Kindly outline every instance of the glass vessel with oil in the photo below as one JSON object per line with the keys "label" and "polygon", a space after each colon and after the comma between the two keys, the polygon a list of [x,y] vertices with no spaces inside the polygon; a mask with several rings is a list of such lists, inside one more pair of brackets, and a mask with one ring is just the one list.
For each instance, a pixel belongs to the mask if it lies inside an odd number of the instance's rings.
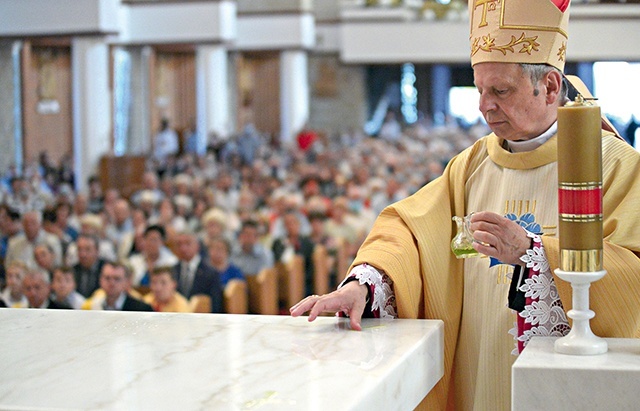
{"label": "glass vessel with oil", "polygon": [[473,237],[470,228],[470,219],[471,215],[460,218],[462,217],[455,216],[451,218],[457,223],[457,232],[451,242],[451,247],[454,254],[458,259],[464,258],[475,257],[481,255],[473,247]]}

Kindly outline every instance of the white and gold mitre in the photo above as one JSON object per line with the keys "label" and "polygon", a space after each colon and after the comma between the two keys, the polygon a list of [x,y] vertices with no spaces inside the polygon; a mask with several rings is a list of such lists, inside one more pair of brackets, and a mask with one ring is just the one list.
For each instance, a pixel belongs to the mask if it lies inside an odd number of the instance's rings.
{"label": "white and gold mitre", "polygon": [[569,0],[469,0],[471,59],[472,65],[484,62],[528,63],[535,64],[545,63],[564,71],[566,48],[568,38]]}

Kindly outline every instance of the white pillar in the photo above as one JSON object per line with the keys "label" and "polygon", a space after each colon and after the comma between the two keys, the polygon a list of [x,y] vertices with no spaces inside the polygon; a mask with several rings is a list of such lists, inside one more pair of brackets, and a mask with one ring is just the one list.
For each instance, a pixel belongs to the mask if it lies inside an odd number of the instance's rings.
{"label": "white pillar", "polygon": [[127,154],[138,155],[147,155],[150,151],[152,146],[151,113],[151,88],[150,90],[152,68],[151,65],[151,58],[153,54],[153,50],[151,46],[144,46],[140,47],[128,47],[127,49],[130,54],[131,60],[130,86],[131,90],[130,125],[130,132],[128,136]]}
{"label": "white pillar", "polygon": [[227,49],[222,45],[199,45],[196,50],[196,93],[198,148],[199,152],[203,153],[206,147],[209,134],[214,133],[223,138],[227,138],[231,131],[228,68],[228,58]]}
{"label": "white pillar", "polygon": [[287,143],[291,141],[299,130],[303,127],[308,120],[309,114],[310,96],[308,78],[308,63],[307,52],[303,50],[285,50],[281,52],[280,61],[280,85],[281,93],[280,97],[281,107],[281,138],[283,143]]}
{"label": "white pillar", "polygon": [[74,162],[77,190],[86,188],[88,177],[96,172],[100,157],[109,152],[111,145],[111,96],[109,86],[109,47],[103,38],[97,37],[74,37],[72,41],[72,82],[73,104],[73,132]]}
{"label": "white pillar", "polygon": [[19,171],[22,166],[22,135],[21,86],[21,59],[22,41],[0,40],[0,148],[0,173],[4,173],[10,166],[15,165]]}

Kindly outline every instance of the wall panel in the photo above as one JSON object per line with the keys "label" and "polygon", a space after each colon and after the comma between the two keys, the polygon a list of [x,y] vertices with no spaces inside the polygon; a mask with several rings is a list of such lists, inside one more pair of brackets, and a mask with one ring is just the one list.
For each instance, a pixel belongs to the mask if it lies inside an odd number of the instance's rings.
{"label": "wall panel", "polygon": [[22,83],[23,97],[23,135],[24,157],[25,162],[30,162],[36,160],[41,152],[47,152],[51,160],[56,164],[63,156],[73,152],[71,70],[71,47],[58,45],[50,45],[26,41],[23,50]]}

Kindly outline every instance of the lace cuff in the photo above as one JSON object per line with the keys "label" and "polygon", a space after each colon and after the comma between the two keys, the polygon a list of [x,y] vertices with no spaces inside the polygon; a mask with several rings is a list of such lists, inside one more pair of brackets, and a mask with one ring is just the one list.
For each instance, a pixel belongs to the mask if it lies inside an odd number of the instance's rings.
{"label": "lace cuff", "polygon": [[533,336],[552,336],[559,337],[567,334],[570,329],[549,265],[540,236],[527,231],[528,236],[532,239],[533,245],[520,259],[525,263],[528,274],[518,282],[517,290],[524,298],[523,308],[518,312],[515,327],[509,332],[514,336],[516,345],[512,353],[516,355],[521,352]]}
{"label": "lace cuff", "polygon": [[342,287],[347,281],[354,278],[358,280],[360,285],[367,285],[369,288],[369,293],[372,297],[371,306],[371,312],[374,318],[397,318],[395,299],[395,295],[392,287],[393,283],[390,277],[371,266],[365,263],[354,267],[351,271],[349,276],[342,281],[338,288]]}
{"label": "lace cuff", "polygon": [[526,251],[524,255],[520,257],[520,260],[525,263],[526,267],[536,272],[544,272],[549,270],[549,263],[543,248],[541,239],[539,235],[532,233],[525,229],[528,237],[532,239],[532,247]]}

